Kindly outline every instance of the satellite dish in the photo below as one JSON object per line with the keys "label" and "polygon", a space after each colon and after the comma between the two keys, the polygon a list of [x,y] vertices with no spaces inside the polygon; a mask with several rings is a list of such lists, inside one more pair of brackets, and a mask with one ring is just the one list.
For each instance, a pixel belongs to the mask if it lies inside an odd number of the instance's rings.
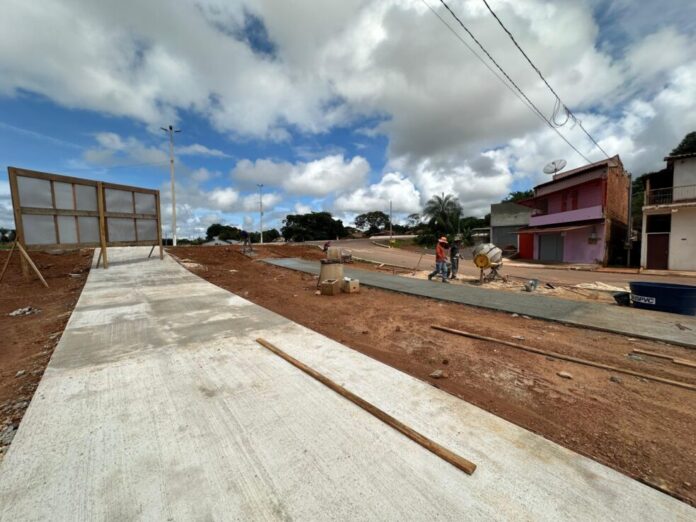
{"label": "satellite dish", "polygon": [[557,159],[559,160],[554,160],[549,163],[543,168],[543,172],[547,174],[555,174],[563,169],[567,164],[566,160],[562,159]]}

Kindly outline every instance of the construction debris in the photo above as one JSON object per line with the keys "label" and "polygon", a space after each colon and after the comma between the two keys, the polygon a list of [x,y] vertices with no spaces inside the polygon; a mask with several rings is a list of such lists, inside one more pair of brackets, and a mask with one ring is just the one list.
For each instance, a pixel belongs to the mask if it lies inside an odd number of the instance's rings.
{"label": "construction debris", "polygon": [[20,316],[24,316],[38,313],[42,310],[29,306],[28,307],[20,308],[13,311],[8,314],[10,316],[15,317]]}

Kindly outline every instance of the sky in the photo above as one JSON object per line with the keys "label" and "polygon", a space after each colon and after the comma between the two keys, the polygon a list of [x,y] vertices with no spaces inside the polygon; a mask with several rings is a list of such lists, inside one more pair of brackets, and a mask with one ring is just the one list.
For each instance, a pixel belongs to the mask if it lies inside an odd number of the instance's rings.
{"label": "sky", "polygon": [[[86,0],[0,0],[4,23],[0,38],[0,164],[161,190],[165,235],[171,234],[171,203],[167,136],[160,128],[171,124],[182,131],[175,135],[178,237],[202,237],[210,224],[218,222],[258,231],[259,184],[263,184],[264,228],[280,227],[286,214],[327,210],[348,224],[361,212],[393,208],[396,222],[417,211],[434,194],[449,193],[457,195],[467,215],[483,215],[510,191],[527,189],[545,180],[542,169],[549,160],[564,158],[571,169],[587,162],[514,95],[454,34],[476,46],[437,0],[232,0],[95,2]],[[638,0],[488,0],[490,4],[565,103],[607,153],[620,155],[627,170],[637,175],[663,167],[663,158],[696,124],[696,4],[691,0],[642,1]],[[507,73],[548,118],[553,113],[554,98],[480,0],[446,0],[448,4]],[[605,157],[575,124],[558,129],[591,162]],[[0,175],[0,226],[14,228],[5,169]],[[429,5],[450,25],[450,29],[429,9]]]}

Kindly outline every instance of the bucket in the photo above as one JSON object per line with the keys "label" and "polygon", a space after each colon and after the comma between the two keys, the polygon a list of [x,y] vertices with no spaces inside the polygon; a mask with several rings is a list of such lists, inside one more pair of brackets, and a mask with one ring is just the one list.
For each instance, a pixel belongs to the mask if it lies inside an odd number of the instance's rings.
{"label": "bucket", "polygon": [[339,280],[343,280],[344,275],[343,268],[343,264],[336,262],[322,262],[321,265],[318,284],[320,284],[324,281],[332,279]]}
{"label": "bucket", "polygon": [[689,285],[649,282],[629,282],[631,293],[630,298],[634,307],[638,308],[679,314],[696,316],[696,286]]}

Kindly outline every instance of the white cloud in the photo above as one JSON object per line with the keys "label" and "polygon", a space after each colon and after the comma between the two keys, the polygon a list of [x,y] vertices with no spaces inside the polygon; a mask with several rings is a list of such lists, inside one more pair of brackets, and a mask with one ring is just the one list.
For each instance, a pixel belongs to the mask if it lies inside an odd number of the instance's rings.
{"label": "white cloud", "polygon": [[231,174],[234,180],[249,183],[259,183],[279,185],[289,193],[316,196],[325,196],[332,193],[360,185],[365,182],[370,169],[370,164],[363,158],[357,155],[348,161],[342,154],[328,156],[309,162],[300,162],[293,164],[286,162],[276,162],[266,159],[261,159],[254,162],[243,160],[237,163]]}
{"label": "white cloud", "polygon": [[217,149],[212,149],[197,143],[184,146],[177,146],[175,150],[176,155],[183,156],[189,155],[222,158],[231,157],[222,151]]}
{"label": "white cloud", "polygon": [[359,213],[376,210],[388,212],[390,199],[392,203],[393,212],[408,213],[420,211],[421,196],[412,181],[397,173],[389,173],[384,175],[380,181],[365,188],[361,188],[339,197],[335,200],[334,207],[339,212]]}
{"label": "white cloud", "polygon": [[[242,143],[247,138],[285,142],[304,161],[290,162],[277,159],[241,160],[233,170],[234,186],[202,190],[198,184],[211,182],[215,173],[200,168],[190,174],[192,209],[243,208],[247,197],[243,190],[261,182],[281,192],[325,198],[320,205],[357,208],[393,195],[390,187],[402,184],[404,208],[413,206],[415,193],[421,204],[434,193],[452,190],[471,211],[482,212],[490,202],[503,196],[516,180],[535,182],[543,178],[539,171],[548,160],[563,156],[573,166],[583,161],[482,66],[419,0],[293,1],[205,0],[171,3],[164,0],[107,2],[57,0],[47,3],[6,0],[3,9],[4,30],[0,34],[0,95],[15,96],[26,91],[43,95],[59,104],[138,120],[159,134],[160,124],[177,121],[178,113],[193,113]],[[561,96],[610,154],[620,153],[627,167],[638,174],[661,166],[662,158],[696,123],[693,95],[696,91],[695,28],[689,0],[662,3],[594,0],[501,0],[493,7]],[[479,1],[451,0],[450,5],[545,114],[551,115],[554,99]],[[348,128],[362,115],[360,141],[382,135],[388,139],[385,172],[391,173],[369,186],[370,165],[362,156],[347,157],[342,150],[325,146],[321,151],[295,146],[293,139]],[[108,133],[99,133],[96,146],[84,152],[84,161],[99,165],[168,162],[166,147]],[[272,57],[250,47],[240,31],[249,12],[262,20],[275,49]],[[560,130],[592,160],[602,157],[579,128],[567,126]],[[180,155],[225,158],[225,152],[197,143],[177,148]],[[438,6],[439,12],[456,27],[449,15]]]}
{"label": "white cloud", "polygon": [[127,164],[166,164],[169,160],[168,153],[160,148],[146,145],[133,136],[124,138],[114,132],[100,132],[94,136],[99,146],[90,148],[84,151],[82,158],[85,162],[95,165],[108,166]]}

